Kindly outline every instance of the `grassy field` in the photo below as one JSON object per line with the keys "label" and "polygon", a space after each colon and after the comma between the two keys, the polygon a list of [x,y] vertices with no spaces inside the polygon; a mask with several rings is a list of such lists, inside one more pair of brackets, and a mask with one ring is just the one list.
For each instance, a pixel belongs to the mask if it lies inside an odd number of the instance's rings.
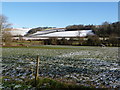
{"label": "grassy field", "polygon": [[28,46],[35,45],[39,45],[43,42],[41,41],[15,41],[10,43],[12,44],[10,45],[15,46]]}
{"label": "grassy field", "polygon": [[[103,88],[119,88],[120,82],[119,74],[120,72],[120,68],[118,58],[118,48],[116,47],[99,47],[79,46],[52,46],[46,45],[48,46],[41,46],[21,47],[3,47],[2,50],[2,57],[3,77],[4,75],[3,82],[3,88],[11,86],[11,85],[5,83],[9,83],[12,79],[12,81],[21,82],[21,83],[25,81],[30,80],[32,81],[34,79],[35,69],[36,58],[39,54],[40,58],[39,75],[40,78],[51,78],[51,79],[59,81],[63,83],[71,83],[75,85],[88,87]],[[27,88],[29,87],[34,88],[33,84],[27,84],[26,87]],[[20,85],[19,86],[18,88],[22,87],[22,85],[17,83],[14,85],[12,85],[14,89],[16,85]],[[41,86],[47,87],[46,81],[44,86],[43,84],[38,85],[38,87],[43,87]]]}

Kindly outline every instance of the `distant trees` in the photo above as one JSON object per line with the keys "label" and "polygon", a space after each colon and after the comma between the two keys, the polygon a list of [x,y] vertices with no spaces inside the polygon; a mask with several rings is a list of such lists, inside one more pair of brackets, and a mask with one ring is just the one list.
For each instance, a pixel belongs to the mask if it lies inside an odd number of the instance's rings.
{"label": "distant trees", "polygon": [[69,43],[67,39],[63,38],[60,40],[60,45],[68,45]]}
{"label": "distant trees", "polygon": [[96,46],[100,46],[101,42],[98,36],[96,35],[92,36],[88,36],[87,45]]}
{"label": "distant trees", "polygon": [[66,31],[79,30],[93,30],[97,36],[102,37],[108,37],[112,34],[117,34],[115,35],[120,36],[120,22],[111,23],[107,22],[103,22],[102,25],[70,25],[66,27]]}
{"label": "distant trees", "polygon": [[108,37],[113,34],[117,34],[115,35],[120,36],[120,22],[110,23],[112,24],[105,22],[103,24],[98,27],[94,30],[98,36],[103,37]]}
{"label": "distant trees", "polygon": [[80,46],[85,44],[85,41],[83,37],[78,37],[77,40],[78,38],[78,43]]}
{"label": "distant trees", "polygon": [[53,45],[57,45],[58,43],[57,38],[50,38],[50,43]]}
{"label": "distant trees", "polygon": [[82,25],[70,25],[66,27],[66,31],[79,30],[89,30],[95,27],[92,25],[84,25],[86,26]]}
{"label": "distant trees", "polygon": [[[110,22],[103,22],[102,25],[71,25],[66,27],[66,31],[81,30],[89,30],[87,29],[93,30],[93,32],[97,35],[95,36],[91,36],[87,37],[88,39],[87,43],[86,41],[87,44],[85,45],[99,45],[101,43],[112,46],[120,46],[120,42],[119,44],[120,40],[120,22],[108,23]],[[81,45],[83,41],[82,42],[79,38],[79,44]],[[102,38],[102,40],[99,39]]]}
{"label": "distant trees", "polygon": [[109,44],[112,44],[112,46],[120,46],[117,44],[120,44],[120,42],[116,34],[112,34],[109,38],[109,42],[108,40]]}

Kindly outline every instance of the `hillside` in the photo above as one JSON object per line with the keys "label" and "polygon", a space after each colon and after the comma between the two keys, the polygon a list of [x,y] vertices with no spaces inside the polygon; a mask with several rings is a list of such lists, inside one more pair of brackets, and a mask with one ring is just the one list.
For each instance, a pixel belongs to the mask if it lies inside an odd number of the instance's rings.
{"label": "hillside", "polygon": [[36,27],[38,28],[33,28],[28,31],[25,36],[27,36],[31,34],[36,33],[38,31],[43,31],[55,28],[56,27]]}
{"label": "hillside", "polygon": [[85,37],[89,35],[93,35],[95,34],[91,31],[93,30],[84,30],[70,31],[66,31],[63,29],[58,29],[54,30],[50,30],[42,31],[38,31],[35,33],[28,36],[33,37],[48,37],[46,38],[53,37]]}

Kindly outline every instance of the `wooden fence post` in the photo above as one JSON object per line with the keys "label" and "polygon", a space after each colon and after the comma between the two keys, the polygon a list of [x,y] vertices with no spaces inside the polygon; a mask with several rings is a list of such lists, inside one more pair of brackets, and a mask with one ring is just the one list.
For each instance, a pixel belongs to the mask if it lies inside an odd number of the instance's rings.
{"label": "wooden fence post", "polygon": [[35,78],[35,86],[36,86],[39,74],[39,62],[40,60],[38,55],[37,57],[36,63],[36,67]]}

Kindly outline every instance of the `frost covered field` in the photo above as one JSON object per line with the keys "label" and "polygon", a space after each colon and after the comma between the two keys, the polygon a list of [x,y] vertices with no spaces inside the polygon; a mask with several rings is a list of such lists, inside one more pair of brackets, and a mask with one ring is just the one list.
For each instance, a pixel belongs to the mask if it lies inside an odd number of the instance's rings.
{"label": "frost covered field", "polygon": [[[3,76],[9,77],[13,77],[11,78],[18,81],[23,81],[28,78],[30,79],[34,78],[35,68],[35,63],[37,55],[41,56],[40,57],[40,65],[39,76],[46,77],[55,78],[53,79],[58,79],[64,82],[70,82],[82,85],[88,86],[92,86],[98,88],[106,88],[104,87],[111,88],[120,88],[120,68],[118,58],[118,48],[116,47],[98,47],[70,46],[41,46],[37,47],[24,47],[16,48],[18,47],[4,48],[2,49],[3,54],[2,59]],[[3,82],[5,81],[9,81],[11,79],[4,79]]]}

